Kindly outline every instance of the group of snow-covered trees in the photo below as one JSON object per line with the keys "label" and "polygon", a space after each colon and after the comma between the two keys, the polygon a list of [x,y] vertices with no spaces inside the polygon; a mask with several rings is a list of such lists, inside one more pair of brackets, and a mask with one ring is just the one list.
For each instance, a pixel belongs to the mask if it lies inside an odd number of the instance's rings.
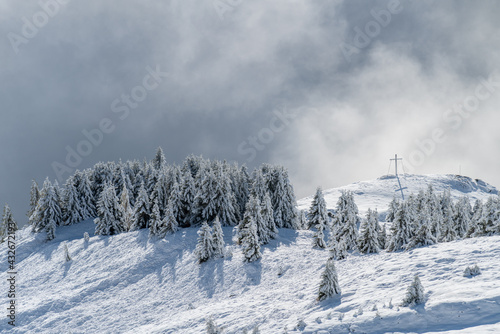
{"label": "group of snow-covered trees", "polygon": [[77,172],[68,178],[62,188],[57,182],[53,183],[46,179],[41,189],[33,180],[30,203],[29,222],[34,232],[46,232],[48,240],[54,239],[57,226],[71,225],[90,218],[95,218],[96,234],[109,235],[146,228],[150,230],[150,234],[161,238],[167,234],[175,232],[179,227],[200,226],[205,222],[211,226],[218,216],[222,226],[238,226],[242,244],[266,244],[277,232],[277,228],[297,228],[299,223],[294,192],[284,167],[266,164],[254,170],[250,175],[245,166],[219,161],[212,161],[191,155],[185,159],[182,166],[168,165],[160,147],[153,160],[141,163],[137,161],[98,163],[92,168]]}
{"label": "group of snow-covered trees", "polygon": [[[365,219],[361,221],[358,215],[358,209],[355,203],[352,192],[347,191],[343,191],[337,202],[335,212],[331,218],[327,211],[325,202],[321,188],[318,188],[311,205],[308,215],[308,227],[315,230],[313,238],[313,246],[320,248],[324,248],[329,247],[333,259],[339,260],[343,259],[349,250],[357,250],[363,253],[375,253],[385,248],[385,243],[386,236],[385,225],[380,225],[378,221],[378,214],[376,210],[369,209]],[[328,243],[324,241],[325,237],[324,232],[326,228],[330,231]]]}
{"label": "group of snow-covered trees", "polygon": [[500,234],[500,200],[498,196],[491,196],[484,204],[481,200],[476,201],[473,208],[470,203],[469,198],[465,196],[453,203],[449,190],[438,195],[430,185],[426,191],[421,191],[416,195],[411,195],[404,201],[399,202],[395,198],[390,204],[387,221],[392,222],[391,230],[392,234],[388,246],[388,250],[393,251],[407,249],[465,238]]}
{"label": "group of snow-covered trees", "polygon": [[[472,209],[469,198],[465,196],[453,203],[449,190],[438,195],[430,185],[426,191],[421,191],[416,195],[411,195],[404,201],[399,201],[394,198],[389,207],[386,220],[392,223],[389,237],[386,232],[385,224],[379,224],[377,210],[369,209],[364,219],[359,219],[358,210],[351,192],[347,191],[342,192],[333,215],[328,213],[322,191],[318,188],[311,205],[308,215],[308,227],[314,229],[313,246],[320,248],[329,247],[333,258],[338,260],[343,259],[349,250],[356,250],[362,253],[376,253],[383,249],[390,251],[404,250],[464,238],[488,235],[500,234],[500,197],[492,196],[484,204],[478,199]],[[325,229],[330,230],[328,243],[325,242]]]}

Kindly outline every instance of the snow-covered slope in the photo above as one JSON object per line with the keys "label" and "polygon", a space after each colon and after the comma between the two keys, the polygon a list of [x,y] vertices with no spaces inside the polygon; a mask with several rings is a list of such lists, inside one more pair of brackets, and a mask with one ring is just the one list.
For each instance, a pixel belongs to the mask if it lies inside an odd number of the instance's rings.
{"label": "snow-covered slope", "polygon": [[[450,174],[444,175],[437,174],[433,175],[423,175],[405,174],[400,176],[401,186],[408,189],[404,190],[405,198],[412,193],[416,194],[421,190],[426,191],[429,184],[431,184],[436,192],[442,192],[449,189],[452,197],[455,200],[462,196],[467,195],[470,199],[472,204],[477,199],[486,200],[489,196],[498,194],[498,190],[493,186],[488,184],[481,180],[475,180],[465,176],[454,175]],[[374,180],[358,182],[345,186],[331,189],[323,190],[328,209],[334,209],[342,190],[348,190],[353,192],[355,201],[361,213],[367,212],[368,208],[377,209],[382,214],[386,211],[390,202],[394,196],[401,198],[398,181],[394,175],[387,175]],[[308,210],[312,201],[313,195],[298,201],[298,208]]]}
{"label": "snow-covered slope", "polygon": [[[385,253],[370,255],[352,255],[336,264],[342,291],[342,297],[320,303],[316,301],[320,276],[328,257],[328,251],[311,248],[312,231],[281,230],[278,238],[262,248],[263,260],[250,264],[244,263],[240,248],[232,243],[232,228],[224,228],[228,257],[198,265],[193,253],[197,237],[195,228],[184,229],[161,240],[149,240],[146,230],[111,236],[93,236],[94,223],[87,221],[73,226],[58,228],[56,240],[45,242],[44,235],[32,235],[28,228],[18,232],[17,257],[17,325],[13,330],[7,323],[6,316],[0,323],[0,333],[205,333],[205,320],[210,316],[229,333],[240,333],[259,324],[261,333],[283,333],[286,326],[288,333],[345,333],[428,332],[471,333],[500,332],[500,236],[470,239],[416,249],[409,252]],[[417,308],[398,307],[414,274],[419,274],[429,300]],[[367,183],[352,185],[352,189],[361,189],[379,204],[392,199],[392,192],[382,190],[383,179],[374,181],[371,189]],[[464,268],[477,263],[483,274],[473,278],[462,277]],[[6,275],[7,250],[4,243],[0,247],[0,270]],[[1,279],[0,305],[7,305],[7,280]],[[64,256],[64,244],[69,248],[73,261],[66,262]],[[486,194],[486,185],[471,195]],[[82,237],[87,231],[92,236],[87,244]],[[374,207],[358,193],[357,200]],[[297,323],[302,319],[306,326],[296,329]],[[375,187],[380,189],[381,199],[377,199]],[[335,205],[336,200],[329,199],[329,206]]]}

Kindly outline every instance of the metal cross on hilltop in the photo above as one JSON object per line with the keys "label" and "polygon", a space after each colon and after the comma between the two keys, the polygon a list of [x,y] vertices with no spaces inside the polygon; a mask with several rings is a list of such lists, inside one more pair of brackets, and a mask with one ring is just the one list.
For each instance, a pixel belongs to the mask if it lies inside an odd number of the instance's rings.
{"label": "metal cross on hilltop", "polygon": [[403,159],[397,157],[397,154],[395,154],[395,158],[394,159],[390,159],[390,161],[394,161],[395,163],[395,175],[398,181],[399,187],[399,189],[394,190],[397,191],[395,192],[400,191],[402,196],[403,202],[404,200],[404,195],[403,190],[408,188],[406,187],[402,188],[401,183],[398,175],[397,164],[398,160],[402,161]]}

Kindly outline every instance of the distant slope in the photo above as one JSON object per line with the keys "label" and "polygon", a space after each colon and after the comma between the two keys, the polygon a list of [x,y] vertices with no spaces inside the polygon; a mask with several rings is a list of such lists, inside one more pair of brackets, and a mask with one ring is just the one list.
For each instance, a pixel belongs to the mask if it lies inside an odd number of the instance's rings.
{"label": "distant slope", "polygon": [[[1,333],[205,333],[205,319],[212,315],[218,324],[226,327],[226,333],[241,333],[242,329],[260,325],[261,333],[282,333],[286,325],[290,333],[299,333],[294,328],[300,318],[307,324],[300,333],[349,333],[350,329],[358,333],[463,331],[469,333],[485,330],[500,331],[500,237],[486,237],[448,243],[401,253],[361,256],[355,255],[336,263],[343,297],[320,303],[316,302],[318,283],[329,251],[313,249],[311,245],[312,231],[280,230],[279,238],[263,248],[263,259],[258,263],[244,264],[238,245],[227,246],[234,256],[212,261],[202,265],[197,264],[193,252],[197,237],[195,228],[185,229],[160,241],[149,241],[145,230],[109,237],[93,236],[87,245],[82,237],[84,231],[92,232],[94,227],[91,221],[61,229],[56,240],[46,243],[25,229],[19,232],[18,262],[18,325],[12,332],[4,319],[0,324]],[[428,295],[427,303],[414,309],[398,307],[412,278],[418,272]],[[462,277],[463,268],[477,262],[484,274],[474,278]],[[64,242],[68,245],[73,261],[65,263],[63,249]],[[5,273],[6,251],[0,253],[1,270]],[[225,227],[226,242],[231,243],[231,229]],[[1,294],[0,305],[6,305],[6,294]],[[2,279],[1,288],[7,292],[6,280]],[[377,308],[381,318],[376,318]]]}
{"label": "distant slope", "polygon": [[[475,180],[465,176],[453,175],[449,174],[445,175],[423,175],[406,174],[400,175],[401,185],[408,188],[404,190],[405,198],[412,193],[417,194],[421,189],[425,191],[430,183],[436,192],[442,192],[449,189],[453,200],[465,195],[469,197],[472,205],[476,199],[486,200],[489,196],[498,194],[498,190],[493,186],[488,184],[481,180]],[[387,209],[390,202],[394,196],[401,198],[400,192],[395,192],[399,188],[397,180],[394,175],[387,175],[374,180],[357,182],[349,185],[337,188],[323,190],[328,209],[334,209],[342,190],[349,190],[353,192],[355,201],[361,213],[365,212],[370,208],[377,208],[382,215]],[[310,196],[298,201],[298,208],[308,210],[310,206],[313,196]]]}

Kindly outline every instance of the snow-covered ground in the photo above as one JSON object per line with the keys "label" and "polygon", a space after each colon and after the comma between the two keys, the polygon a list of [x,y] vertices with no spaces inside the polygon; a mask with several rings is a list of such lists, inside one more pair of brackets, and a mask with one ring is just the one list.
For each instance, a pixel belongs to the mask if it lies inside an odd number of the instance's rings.
{"label": "snow-covered ground", "polygon": [[[415,249],[409,252],[383,253],[372,255],[352,255],[336,264],[342,291],[341,297],[323,302],[316,301],[320,276],[328,257],[328,251],[311,248],[312,231],[280,230],[279,237],[263,248],[263,259],[253,264],[245,264],[239,246],[232,244],[232,228],[224,228],[228,256],[199,265],[193,253],[197,239],[196,228],[183,229],[161,240],[149,240],[146,230],[111,236],[93,236],[94,223],[87,221],[73,226],[58,228],[56,240],[45,242],[44,235],[32,235],[27,228],[18,232],[17,258],[18,282],[18,300],[17,326],[13,329],[7,323],[6,316],[0,324],[0,332],[25,333],[205,333],[205,320],[210,316],[229,333],[240,333],[259,324],[261,333],[283,333],[286,327],[289,333],[385,333],[390,332],[442,333],[500,333],[500,236],[470,239]],[[428,298],[426,304],[413,308],[398,306],[415,274],[419,274]],[[375,186],[359,186],[367,182],[350,186],[352,190],[361,189],[375,202],[372,206],[358,191],[356,199],[362,207],[374,207],[392,199],[392,193],[379,187],[381,199],[377,199]],[[473,278],[462,277],[465,267],[475,264],[481,268],[482,274]],[[7,251],[3,243],[0,249],[0,268],[5,276]],[[481,187],[470,193],[471,198],[486,196],[486,192]],[[66,262],[64,256],[64,244],[69,248],[73,261]],[[327,205],[334,207],[336,200],[331,189]],[[0,290],[7,292],[7,280],[1,279]],[[424,176],[439,191],[440,182]],[[6,293],[1,293],[0,304],[7,305]],[[82,237],[87,231],[92,236],[87,244]],[[390,179],[378,179],[371,184],[382,184]],[[306,326],[295,329],[300,319]]]}
{"label": "snow-covered ground", "polygon": [[[469,197],[473,206],[475,199],[486,200],[489,196],[498,194],[498,190],[493,186],[488,184],[481,180],[475,180],[465,176],[455,175],[450,174],[444,175],[439,174],[425,175],[403,174],[399,176],[403,188],[408,188],[404,190],[405,199],[410,194],[417,194],[421,190],[426,191],[429,184],[433,186],[435,192],[440,193],[446,190],[450,190],[451,196],[455,201],[460,197],[465,195]],[[398,182],[394,175],[386,175],[375,180],[356,182],[349,185],[331,189],[323,189],[324,196],[328,209],[334,209],[342,190],[348,190],[353,192],[354,198],[361,214],[364,214],[369,208],[373,209],[377,208],[379,213],[382,214],[386,211],[390,202],[394,196],[401,200],[401,193],[396,190],[400,188]],[[310,196],[297,201],[299,209],[303,209],[308,210],[314,196]]]}

